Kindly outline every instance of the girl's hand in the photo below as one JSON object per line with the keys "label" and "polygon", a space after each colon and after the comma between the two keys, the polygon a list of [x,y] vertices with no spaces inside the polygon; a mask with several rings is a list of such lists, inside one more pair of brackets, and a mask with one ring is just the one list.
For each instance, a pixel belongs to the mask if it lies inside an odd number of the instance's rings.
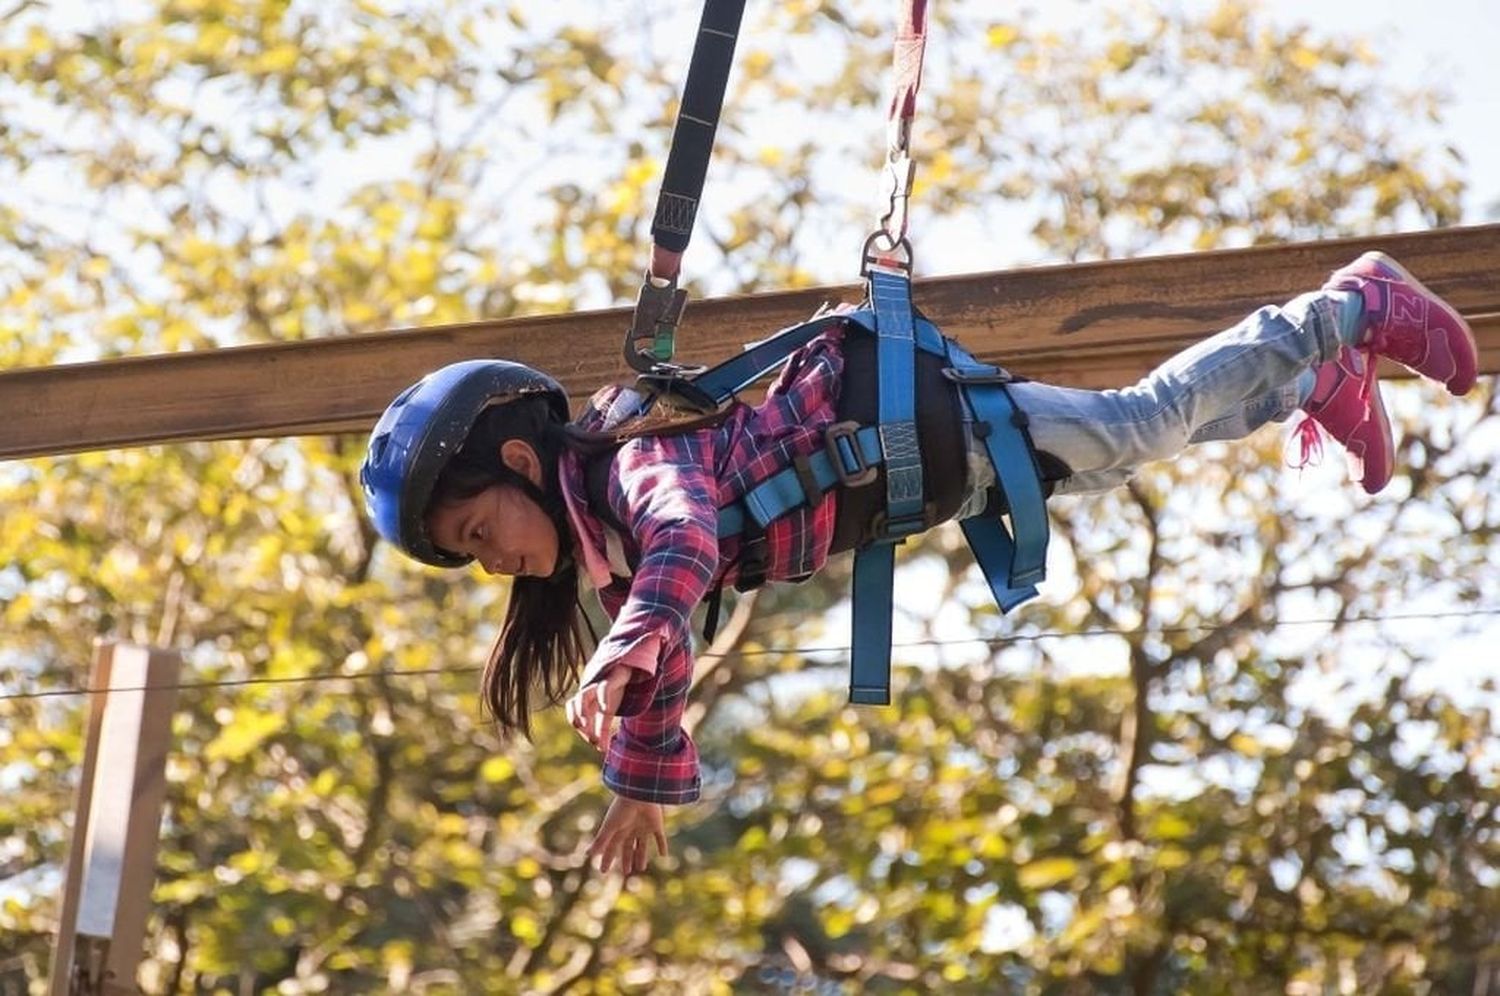
{"label": "girl's hand", "polygon": [[590,857],[597,857],[600,872],[608,873],[618,858],[619,871],[622,876],[644,871],[650,863],[648,851],[650,843],[654,841],[659,856],[666,856],[667,850],[663,811],[661,804],[633,800],[622,796],[615,796],[588,853]]}
{"label": "girl's hand", "polygon": [[583,738],[601,751],[606,750],[612,732],[614,720],[630,678],[629,669],[623,666],[617,666],[606,672],[601,679],[579,690],[565,705],[566,714],[570,723]]}

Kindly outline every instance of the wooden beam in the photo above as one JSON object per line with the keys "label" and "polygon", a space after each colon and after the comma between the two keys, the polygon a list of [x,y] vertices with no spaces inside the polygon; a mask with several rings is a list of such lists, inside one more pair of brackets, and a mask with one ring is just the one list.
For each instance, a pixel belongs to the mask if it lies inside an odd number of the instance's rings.
{"label": "wooden beam", "polygon": [[[0,373],[0,460],[174,441],[365,431],[399,389],[431,369],[458,359],[493,355],[532,364],[560,378],[577,402],[605,383],[629,377],[619,349],[630,309],[613,309],[186,353],[162,354]],[[1384,248],[1467,316],[1480,339],[1482,370],[1500,373],[1500,224],[1428,232],[921,279],[915,298],[928,317],[980,357],[1031,377],[1073,386],[1100,388],[1129,384],[1172,353],[1235,322],[1255,308],[1316,288],[1326,274],[1368,248]],[[681,362],[712,363],[751,341],[803,319],[825,300],[858,300],[856,284],[692,302],[679,338]]]}

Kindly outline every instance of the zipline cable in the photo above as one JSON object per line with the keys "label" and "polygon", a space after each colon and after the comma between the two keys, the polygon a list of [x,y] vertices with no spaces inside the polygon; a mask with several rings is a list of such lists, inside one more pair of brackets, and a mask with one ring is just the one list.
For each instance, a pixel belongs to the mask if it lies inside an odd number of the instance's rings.
{"label": "zipline cable", "polygon": [[[260,685],[300,684],[394,678],[472,674],[483,670],[479,665],[416,669],[387,669],[347,674],[320,674],[274,678],[269,677],[186,682],[164,685],[113,686],[101,689],[74,687],[41,691],[0,694],[0,701],[82,696],[100,692],[128,692],[169,690],[179,691]],[[1202,623],[1168,627],[1105,628],[1017,634],[1000,637],[974,637],[897,643],[893,647],[903,649],[980,644],[990,646],[1055,639],[1110,636],[1162,636],[1194,632],[1215,633],[1235,628],[1225,624]],[[1296,626],[1399,622],[1500,616],[1500,606],[1438,612],[1283,620],[1278,620],[1265,627],[1272,630]],[[701,653],[698,658],[754,657],[789,654],[846,653],[851,649],[846,645],[734,650],[719,654]]]}

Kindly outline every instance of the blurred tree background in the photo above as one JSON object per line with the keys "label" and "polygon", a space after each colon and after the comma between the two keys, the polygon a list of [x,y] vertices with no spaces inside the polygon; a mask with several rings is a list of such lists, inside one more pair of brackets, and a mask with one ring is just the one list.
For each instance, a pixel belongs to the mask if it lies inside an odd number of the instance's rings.
{"label": "blurred tree background", "polygon": [[[705,801],[673,813],[671,860],[623,886],[588,874],[581,854],[605,804],[594,753],[548,715],[533,746],[501,746],[476,709],[477,672],[504,603],[503,583],[418,568],[373,541],[355,483],[360,437],[169,445],[0,466],[0,690],[0,746],[0,963],[42,984],[61,882],[86,708],[76,689],[100,637],[180,648],[192,682],[276,680],[182,691],[143,985],[149,993],[1500,993],[1500,745],[1490,684],[1420,680],[1455,653],[1494,663],[1471,633],[1500,600],[1494,383],[1461,402],[1412,384],[1386,386],[1401,436],[1400,476],[1377,501],[1344,484],[1340,461],[1303,481],[1283,469],[1278,435],[1196,451],[1105,497],[1054,501],[1053,579],[1040,602],[1001,620],[950,531],[908,548],[898,586],[942,595],[900,622],[917,641],[984,640],[902,649],[896,707],[856,712],[844,705],[841,657],[794,649],[842,643],[847,563],[814,582],[742,601],[690,714],[707,763]],[[686,54],[662,40],[696,23],[697,5],[525,5],[456,0],[160,0],[117,5],[15,4],[1,16],[0,364],[11,367],[603,306],[632,298]],[[1437,226],[1458,222],[1463,166],[1441,142],[1442,94],[1392,89],[1367,42],[1273,23],[1251,3],[1107,5],[1086,28],[1061,30],[980,0],[937,4],[916,133],[915,240],[974,269]],[[688,273],[699,295],[850,280],[874,213],[892,6],[794,1],[751,5]]]}

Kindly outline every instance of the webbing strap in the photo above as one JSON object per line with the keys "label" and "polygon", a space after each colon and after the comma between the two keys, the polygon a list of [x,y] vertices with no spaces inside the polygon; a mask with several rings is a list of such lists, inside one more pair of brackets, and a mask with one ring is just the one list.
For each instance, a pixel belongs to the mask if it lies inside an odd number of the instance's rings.
{"label": "webbing strap", "polygon": [[687,292],[678,286],[682,255],[689,243],[706,176],[746,0],[705,0],[673,133],[653,221],[651,253],[624,342],[623,355],[629,367],[659,383],[674,384],[685,371],[671,362],[675,351],[675,334],[686,304]]}
{"label": "webbing strap", "polygon": [[[1041,480],[1033,452],[1024,435],[1025,415],[1015,405],[1003,382],[996,382],[999,369],[979,362],[950,339],[948,344],[949,362],[966,402],[972,407],[977,426],[1007,500],[1015,534],[1014,547],[1003,575],[1009,584],[1001,586],[998,573],[991,577],[996,561],[979,561],[1003,608],[1002,588],[1021,590],[1044,580],[1049,529]],[[981,539],[991,551],[999,549],[993,536]],[[976,558],[980,558],[980,547],[974,546]]]}
{"label": "webbing strap", "polygon": [[877,340],[877,390],[879,430],[886,471],[886,535],[894,540],[923,529],[923,478],[915,417],[916,337],[908,276],[903,272],[873,265],[869,274],[869,293],[875,316]]}
{"label": "webbing strap", "polygon": [[[705,0],[664,173],[663,182],[651,230],[654,244],[680,255],[688,245],[711,154],[746,0]],[[675,267],[671,272],[655,272],[655,276],[669,278],[676,275]]]}
{"label": "webbing strap", "polygon": [[855,704],[886,705],[890,703],[890,667],[894,561],[895,543],[876,543],[857,550],[854,559],[852,585],[852,638],[850,680],[850,701]]}
{"label": "webbing strap", "polygon": [[[894,86],[888,114],[893,125],[902,119],[910,120],[914,115],[917,92],[920,85],[926,34],[926,0],[904,0],[893,46]],[[894,135],[890,151],[902,153],[906,152],[906,142],[899,143]]]}
{"label": "webbing strap", "polygon": [[976,516],[961,520],[961,529],[1001,611],[1005,612],[1037,595],[1036,586],[1012,587],[1006,582],[1014,562],[1015,544],[999,518]]}
{"label": "webbing strap", "polygon": [[758,342],[747,345],[742,352],[691,378],[693,385],[711,398],[715,406],[721,405],[742,390],[785,362],[791,354],[828,329],[843,322],[846,316],[826,315],[792,326]]}
{"label": "webbing strap", "polygon": [[914,176],[914,166],[909,155],[909,141],[921,75],[926,36],[926,0],[904,0],[893,46],[894,77],[891,100],[888,110],[888,144],[884,183],[889,206],[881,220],[878,235],[884,235],[889,251],[905,245],[908,226],[908,203]]}
{"label": "webbing strap", "polygon": [[747,518],[762,528],[789,512],[806,504],[811,504],[846,477],[853,476],[859,469],[880,465],[881,459],[878,431],[873,427],[864,427],[849,437],[859,448],[858,454],[843,452],[842,446],[836,448],[841,458],[837,464],[830,451],[814,452],[806,460],[817,493],[811,496],[795,466],[784,468],[749,490],[737,502],[719,508],[717,534],[720,539],[736,535],[743,530]]}

